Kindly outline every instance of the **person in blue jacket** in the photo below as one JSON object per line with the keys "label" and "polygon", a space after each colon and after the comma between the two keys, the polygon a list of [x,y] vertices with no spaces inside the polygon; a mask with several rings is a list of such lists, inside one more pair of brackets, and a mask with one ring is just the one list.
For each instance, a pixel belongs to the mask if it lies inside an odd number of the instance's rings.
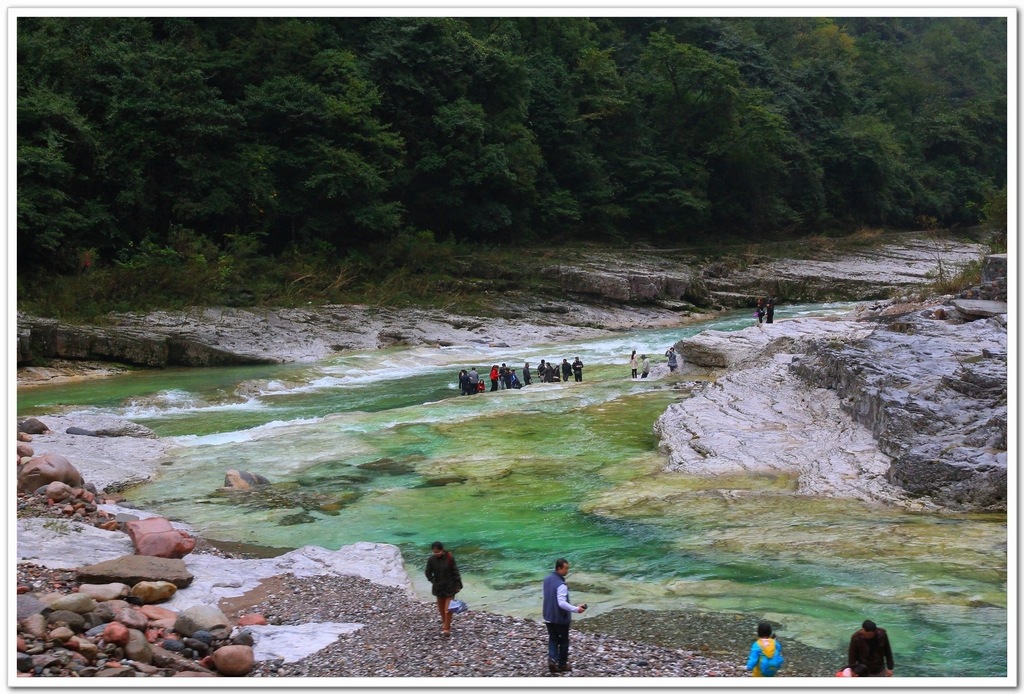
{"label": "person in blue jacket", "polygon": [[573,670],[568,663],[569,643],[569,630],[572,612],[583,613],[587,608],[586,604],[575,606],[570,603],[568,589],[565,583],[565,577],[569,570],[569,561],[563,557],[555,561],[555,570],[546,577],[543,583],[543,599],[542,612],[549,636],[548,661],[549,673],[568,672]]}
{"label": "person in blue jacket", "polygon": [[777,653],[781,656],[782,646],[774,637],[771,624],[767,622],[760,622],[757,628],[758,639],[753,642],[745,669],[751,672],[753,677],[773,677],[776,672],[763,672],[761,666],[761,655],[770,660]]}

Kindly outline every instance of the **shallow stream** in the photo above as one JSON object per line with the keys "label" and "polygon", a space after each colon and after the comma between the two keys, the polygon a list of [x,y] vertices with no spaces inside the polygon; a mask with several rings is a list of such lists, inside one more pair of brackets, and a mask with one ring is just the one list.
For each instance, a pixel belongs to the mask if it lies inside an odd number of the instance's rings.
{"label": "shallow stream", "polygon": [[[836,668],[843,664],[848,637],[866,617],[889,630],[900,675],[1005,676],[1007,669],[1007,535],[1005,515],[955,516],[907,512],[853,501],[800,497],[788,476],[692,478],[664,471],[651,426],[668,405],[688,396],[677,379],[630,380],[627,356],[633,348],[663,364],[666,347],[703,329],[735,330],[751,325],[751,313],[744,311],[685,328],[624,333],[602,340],[514,349],[480,347],[406,348],[350,353],[313,364],[140,372],[76,384],[24,389],[18,393],[19,416],[59,411],[116,412],[179,444],[157,481],[128,493],[132,503],[185,522],[210,539],[284,548],[315,544],[332,549],[361,540],[399,545],[419,595],[430,597],[421,569],[431,541],[440,540],[456,553],[466,586],[463,596],[474,608],[538,618],[539,582],[560,555],[570,559],[572,599],[590,604],[590,618],[621,608],[741,613],[780,623],[779,637],[836,653]],[[520,373],[524,362],[578,357],[584,361],[584,383],[535,383],[526,389],[459,396],[458,369],[476,366],[484,378],[491,364],[506,362]],[[238,494],[218,491],[229,468],[265,475],[272,486]],[[850,305],[779,307],[776,318],[844,312]]]}

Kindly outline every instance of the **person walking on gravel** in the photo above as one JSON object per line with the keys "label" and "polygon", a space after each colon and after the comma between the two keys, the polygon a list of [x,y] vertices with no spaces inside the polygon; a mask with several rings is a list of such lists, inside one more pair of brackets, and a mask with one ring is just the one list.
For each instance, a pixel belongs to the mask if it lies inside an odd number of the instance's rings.
{"label": "person walking on gravel", "polygon": [[546,577],[543,583],[543,617],[549,635],[548,650],[548,667],[550,673],[567,672],[573,670],[568,663],[569,645],[569,630],[572,612],[583,613],[587,608],[586,604],[575,606],[570,603],[568,588],[565,583],[565,577],[569,570],[569,562],[564,558],[558,558],[555,563],[555,570]]}
{"label": "person walking on gravel", "polygon": [[451,614],[448,608],[452,599],[463,587],[459,570],[451,553],[445,550],[442,542],[436,541],[431,545],[431,555],[427,560],[425,572],[426,578],[432,585],[432,593],[437,599],[437,605],[441,618],[443,636],[450,636],[451,630]]}

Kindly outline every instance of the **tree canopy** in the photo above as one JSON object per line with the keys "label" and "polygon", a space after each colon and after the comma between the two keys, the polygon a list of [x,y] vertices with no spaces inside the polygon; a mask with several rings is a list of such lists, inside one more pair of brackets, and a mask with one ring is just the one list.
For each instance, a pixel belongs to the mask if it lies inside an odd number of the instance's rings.
{"label": "tree canopy", "polygon": [[1007,27],[1005,18],[747,18],[423,17],[355,18],[19,17],[17,21],[17,222],[19,271],[74,272],[88,262],[129,262],[133,254],[199,243],[222,249],[239,243],[268,255],[298,250],[341,257],[410,237],[509,245],[594,240],[676,243],[717,237],[786,238],[865,226],[901,228],[972,225],[1007,182]]}

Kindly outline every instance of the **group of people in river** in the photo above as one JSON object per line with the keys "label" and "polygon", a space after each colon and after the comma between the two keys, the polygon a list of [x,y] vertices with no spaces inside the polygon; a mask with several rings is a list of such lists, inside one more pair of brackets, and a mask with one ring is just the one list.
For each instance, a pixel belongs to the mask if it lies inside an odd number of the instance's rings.
{"label": "group of people in river", "polygon": [[[542,382],[568,382],[572,377],[575,382],[583,382],[583,363],[578,355],[571,363],[564,357],[560,366],[551,361],[541,359],[536,369],[538,379]],[[525,362],[522,371],[522,378],[518,375],[516,369],[504,363],[492,365],[489,373],[490,391],[519,389],[532,383],[533,376],[529,362]],[[468,371],[464,369],[460,371],[458,379],[461,395],[469,395],[487,391],[487,385],[475,367],[471,367]]]}
{"label": "group of people in river", "polygon": [[[569,630],[573,613],[582,614],[589,608],[586,603],[572,605],[566,580],[571,563],[562,556],[555,561],[553,571],[544,578],[541,588],[541,613],[548,635],[547,667],[550,674],[572,672],[569,662]],[[892,677],[894,668],[893,655],[887,633],[871,620],[866,620],[850,639],[846,666],[836,673],[836,677]],[[440,541],[433,543],[426,563],[425,574],[436,600],[440,619],[442,636],[450,637],[453,614],[464,611],[467,606],[455,597],[463,588],[460,572],[452,554]],[[774,677],[784,665],[783,649],[769,622],[761,621],[757,628],[757,639],[752,643],[745,669],[754,677]]]}

